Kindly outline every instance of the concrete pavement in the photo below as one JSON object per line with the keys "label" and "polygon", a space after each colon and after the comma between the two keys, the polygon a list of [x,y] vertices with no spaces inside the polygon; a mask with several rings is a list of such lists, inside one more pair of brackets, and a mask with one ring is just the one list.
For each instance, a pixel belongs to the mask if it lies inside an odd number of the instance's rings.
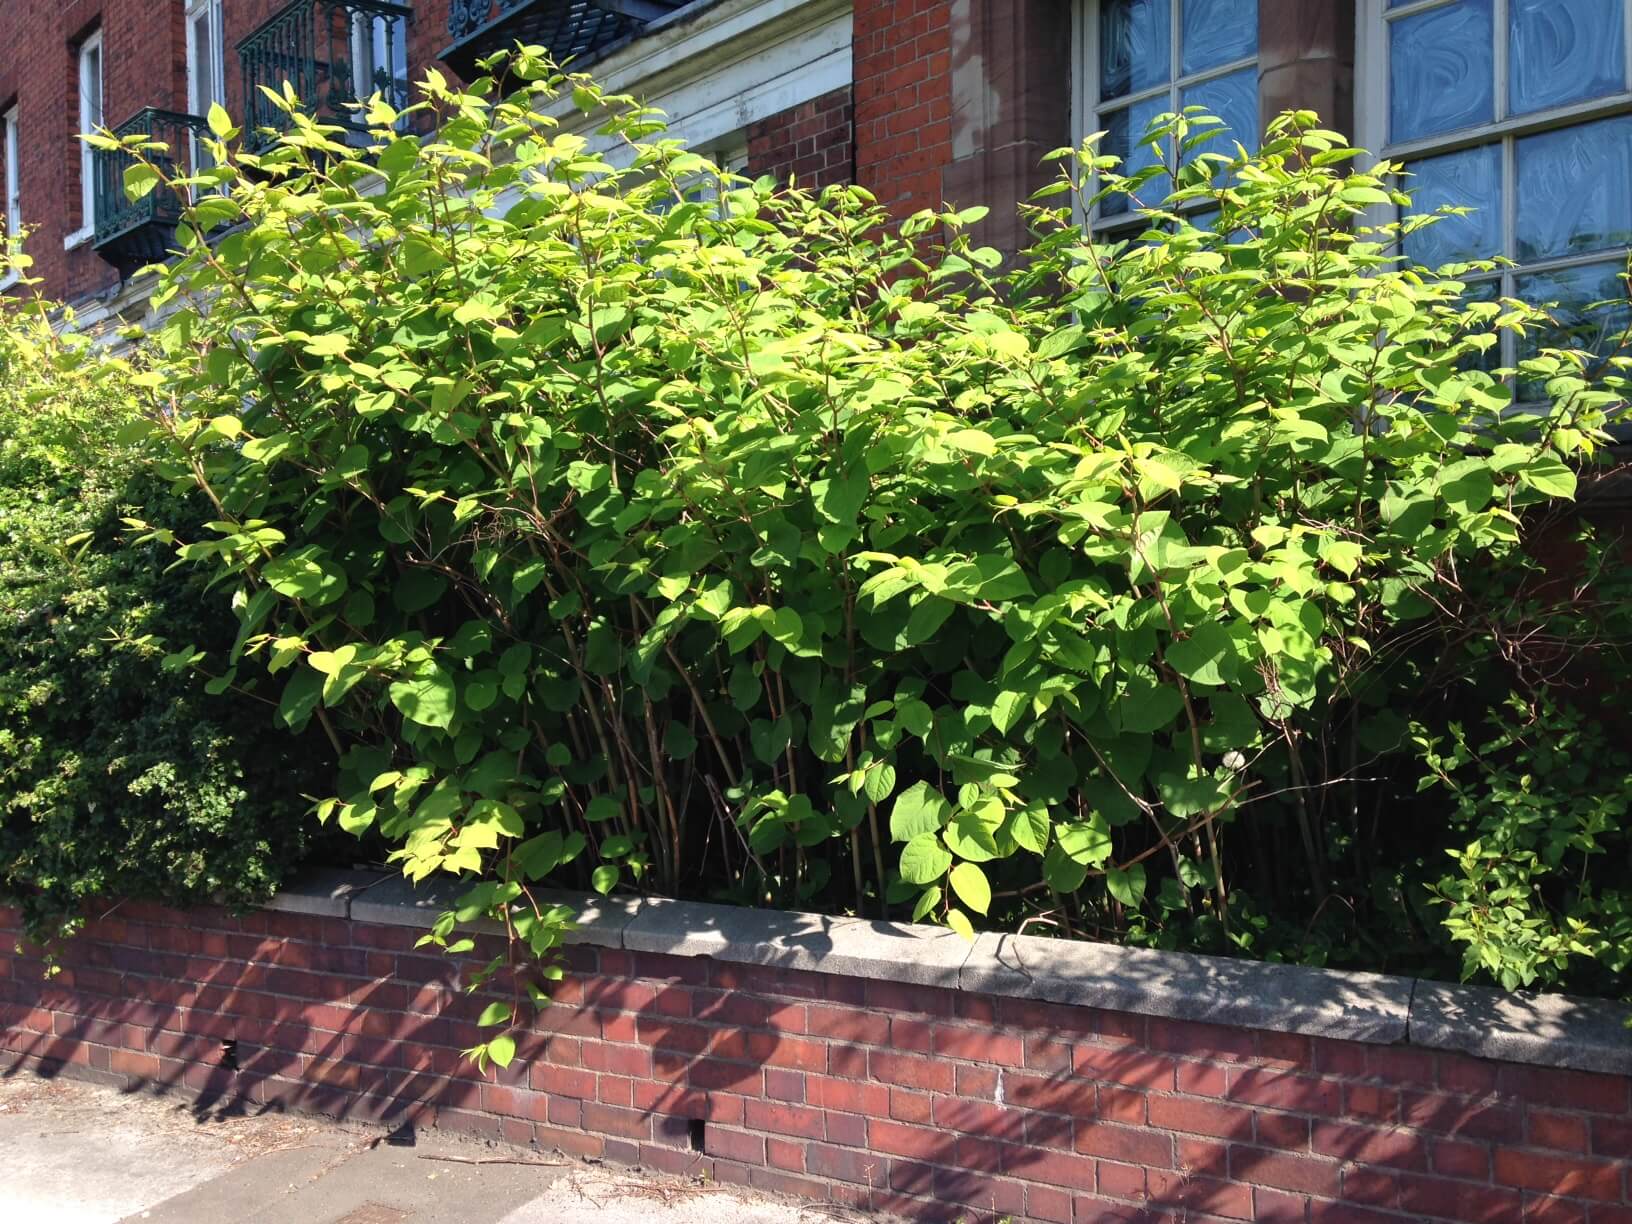
{"label": "concrete pavement", "polygon": [[590,1165],[568,1157],[435,1132],[412,1135],[409,1146],[380,1128],[283,1115],[203,1117],[185,1101],[133,1094],[75,1081],[20,1075],[0,1081],[0,1150],[6,1158],[7,1176],[0,1180],[0,1220],[10,1224],[428,1224],[806,1224],[859,1216],[650,1173]]}

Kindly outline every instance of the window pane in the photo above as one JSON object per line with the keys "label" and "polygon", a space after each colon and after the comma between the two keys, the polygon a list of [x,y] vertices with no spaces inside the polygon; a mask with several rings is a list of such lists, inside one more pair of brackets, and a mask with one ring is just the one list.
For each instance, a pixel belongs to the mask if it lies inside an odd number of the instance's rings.
{"label": "window pane", "polygon": [[192,26],[194,62],[190,65],[194,96],[191,100],[192,114],[206,116],[211,102],[218,100],[214,97],[212,61],[214,52],[209,10],[205,9],[194,17]]}
{"label": "window pane", "polygon": [[[1143,101],[1104,115],[1101,121],[1107,132],[1101,147],[1103,152],[1122,158],[1121,173],[1130,175],[1141,169],[1158,164],[1165,158],[1165,151],[1155,146],[1138,143],[1155,117],[1169,110],[1171,104],[1165,95]],[[1157,177],[1139,191],[1140,203],[1147,207],[1158,206],[1171,191],[1171,178],[1165,174]],[[1105,199],[1100,206],[1101,216],[1121,215],[1132,210],[1134,204],[1125,195],[1113,195]]]}
{"label": "window pane", "polygon": [[1517,257],[1525,261],[1632,244],[1632,116],[1623,116],[1521,138],[1517,143]]}
{"label": "window pane", "polygon": [[1401,142],[1494,120],[1494,62],[1492,0],[1460,0],[1455,4],[1398,20],[1390,26],[1390,72],[1391,140]]}
{"label": "window pane", "polygon": [[[1589,375],[1602,371],[1603,360],[1621,349],[1625,332],[1632,321],[1632,305],[1627,299],[1623,262],[1619,261],[1517,277],[1517,296],[1536,305],[1549,305],[1557,326],[1550,332],[1526,336],[1520,340],[1520,359],[1534,355],[1543,347],[1583,350],[1599,356],[1600,360],[1588,364]],[[1521,385],[1521,399],[1533,400],[1541,398],[1544,390],[1539,384]]]}
{"label": "window pane", "polygon": [[1625,59],[1623,0],[1510,0],[1510,107],[1513,113],[1526,113],[1575,101],[1625,91]]}
{"label": "window pane", "polygon": [[1470,207],[1476,210],[1468,216],[1446,216],[1404,239],[1404,252],[1412,262],[1434,268],[1446,263],[1492,258],[1501,254],[1502,202],[1502,147],[1498,143],[1408,163],[1405,167],[1410,176],[1402,185],[1414,198],[1407,215],[1430,214],[1447,205]]}
{"label": "window pane", "polygon": [[1100,99],[1108,100],[1168,82],[1171,57],[1170,0],[1106,0],[1100,6]]}
{"label": "window pane", "polygon": [[1257,77],[1257,69],[1246,69],[1186,88],[1182,91],[1181,102],[1182,107],[1200,106],[1225,121],[1225,129],[1211,129],[1218,133],[1197,151],[1233,155],[1233,142],[1240,141],[1250,151],[1256,151],[1260,140]]}
{"label": "window pane", "polygon": [[1182,0],[1181,17],[1181,71],[1186,75],[1256,55],[1258,47],[1258,0]]}
{"label": "window pane", "polygon": [[82,118],[85,132],[103,125],[101,52],[98,46],[86,51],[84,57],[84,69]]}

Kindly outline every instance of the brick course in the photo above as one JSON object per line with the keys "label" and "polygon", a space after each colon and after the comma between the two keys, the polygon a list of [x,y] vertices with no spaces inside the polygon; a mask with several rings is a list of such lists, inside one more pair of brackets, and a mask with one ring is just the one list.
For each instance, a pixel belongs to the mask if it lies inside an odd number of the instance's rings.
{"label": "brick course", "polygon": [[793,178],[800,186],[815,190],[831,185],[853,182],[854,154],[851,87],[846,86],[754,123],[747,128],[749,176],[769,175],[781,183]]}
{"label": "brick course", "polygon": [[[517,1062],[484,1080],[458,1053],[480,1037],[474,1019],[487,999],[451,991],[457,964],[412,952],[415,930],[280,912],[172,911],[127,903],[65,948],[64,972],[48,980],[34,948],[0,961],[3,1071],[67,1072],[123,1086],[390,1121],[411,1120],[925,1220],[1001,1217],[1069,1224],[1116,1220],[1506,1221],[1530,1218],[1607,1224],[1632,1218],[1632,1079],[1469,1058],[905,986],[813,973],[575,946],[554,1004],[522,1035]],[[12,943],[17,915],[0,910],[0,938]],[[237,1070],[222,1065],[223,1042],[232,1041]]]}

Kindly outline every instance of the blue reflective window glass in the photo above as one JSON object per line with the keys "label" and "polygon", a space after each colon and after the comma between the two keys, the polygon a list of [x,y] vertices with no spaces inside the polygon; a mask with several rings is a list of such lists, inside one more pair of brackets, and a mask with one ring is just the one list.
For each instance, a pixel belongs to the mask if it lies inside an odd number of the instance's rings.
{"label": "blue reflective window glass", "polygon": [[1181,72],[1188,75],[1255,56],[1258,48],[1258,0],[1181,0]]}
{"label": "blue reflective window glass", "polygon": [[1402,18],[1390,24],[1390,111],[1391,139],[1398,143],[1494,121],[1494,57],[1492,0],[1460,0],[1455,4]]}
{"label": "blue reflective window glass", "polygon": [[1517,257],[1523,262],[1632,244],[1632,116],[1619,116],[1517,139]]}
{"label": "blue reflective window glass", "polygon": [[1247,69],[1210,79],[1184,89],[1181,96],[1181,107],[1199,106],[1224,121],[1226,126],[1197,150],[1201,152],[1233,155],[1233,142],[1239,141],[1250,151],[1257,151],[1260,139],[1256,69]]}
{"label": "blue reflective window glass", "polygon": [[[1601,373],[1607,358],[1625,350],[1627,328],[1632,325],[1632,302],[1628,302],[1624,262],[1618,261],[1519,276],[1516,282],[1517,297],[1548,309],[1556,324],[1548,331],[1533,331],[1521,340],[1520,359],[1534,355],[1543,347],[1587,351],[1598,359],[1587,364],[1589,377]],[[1520,385],[1520,398],[1527,401],[1542,398],[1544,387],[1528,382]]]}
{"label": "blue reflective window glass", "polygon": [[1171,5],[1169,0],[1105,0],[1100,5],[1100,97],[1103,102],[1169,82],[1171,61]]}
{"label": "blue reflective window glass", "polygon": [[[1102,151],[1122,158],[1121,173],[1131,175],[1142,169],[1159,164],[1165,160],[1165,152],[1157,146],[1139,143],[1154,118],[1171,108],[1166,94],[1108,113],[1101,118],[1107,133],[1102,144]],[[1171,190],[1171,177],[1163,173],[1139,190],[1139,202],[1148,208],[1162,203]],[[1106,198],[1100,205],[1101,215],[1107,217],[1129,213],[1134,205],[1128,196],[1117,194]]]}
{"label": "blue reflective window glass", "polygon": [[1447,263],[1492,258],[1502,254],[1502,145],[1492,144],[1407,163],[1405,168],[1410,176],[1402,184],[1414,197],[1408,215],[1433,213],[1448,205],[1474,209],[1468,216],[1445,216],[1404,238],[1404,253],[1412,262],[1432,268]]}
{"label": "blue reflective window glass", "polygon": [[1624,92],[1626,73],[1623,0],[1509,0],[1509,105],[1512,113],[1523,114],[1580,100]]}

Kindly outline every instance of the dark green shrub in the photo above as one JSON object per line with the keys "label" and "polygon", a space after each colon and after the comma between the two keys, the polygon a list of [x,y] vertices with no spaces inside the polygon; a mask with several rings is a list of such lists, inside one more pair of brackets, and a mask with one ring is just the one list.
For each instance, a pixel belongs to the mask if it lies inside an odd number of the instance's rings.
{"label": "dark green shrub", "polygon": [[115,440],[136,404],[123,364],[99,359],[81,341],[54,337],[39,304],[0,298],[0,894],[21,904],[33,932],[46,937],[72,930],[89,899],[139,897],[175,902],[249,903],[266,897],[307,848],[311,821],[300,791],[325,774],[323,751],[269,728],[269,713],[233,694],[209,695],[150,639],[157,635],[216,653],[231,648],[236,621],[192,573],[165,571],[171,560],[162,546],[124,547],[125,516],[198,527],[205,519],[197,493],[175,494],[149,470],[139,450]]}
{"label": "dark green shrub", "polygon": [[[152,383],[175,474],[208,490],[220,520],[179,549],[233,596],[242,624],[236,676],[273,698],[291,727],[324,718],[348,747],[339,783],[319,814],[387,837],[411,877],[446,871],[474,885],[433,936],[484,913],[508,923],[517,947],[547,955],[566,915],[531,902],[545,877],[936,919],[958,928],[1041,920],[1071,934],[1332,960],[1335,877],[1360,851],[1388,854],[1362,927],[1431,908],[1397,863],[1450,845],[1448,823],[1370,838],[1336,812],[1379,752],[1390,793],[1410,792],[1419,774],[1399,707],[1448,706],[1434,668],[1496,634],[1464,573],[1497,592],[1533,581],[1525,516],[1569,501],[1618,395],[1584,381],[1572,354],[1544,353],[1526,371],[1552,388],[1540,414],[1513,416],[1507,384],[1476,368],[1496,329],[1545,323],[1521,303],[1464,303],[1462,282],[1393,266],[1393,233],[1357,229],[1367,207],[1399,198],[1306,114],[1283,117],[1255,156],[1205,155],[1188,120],[1157,133],[1188,151],[1178,190],[1138,244],[1088,246],[1069,209],[1033,214],[1038,238],[1010,272],[960,236],[979,211],[915,218],[892,232],[860,190],[810,195],[737,181],[718,202],[685,202],[687,180],[715,169],[665,139],[651,116],[522,54],[514,97],[425,85],[443,123],[435,140],[396,134],[391,109],[374,105],[375,148],[359,152],[305,117],[269,156],[243,157],[218,112],[216,168],[159,295],[174,307]],[[568,96],[621,151],[617,167],[554,119]],[[1143,189],[1090,148],[1079,156],[1109,191]],[[1410,922],[1353,954],[1389,962]],[[1445,957],[1440,917],[1412,955]],[[158,171],[136,169],[129,189],[152,190]],[[926,254],[932,230],[952,235],[949,251]],[[213,247],[194,235],[235,224]],[[1216,209],[1206,230],[1185,209]]]}

